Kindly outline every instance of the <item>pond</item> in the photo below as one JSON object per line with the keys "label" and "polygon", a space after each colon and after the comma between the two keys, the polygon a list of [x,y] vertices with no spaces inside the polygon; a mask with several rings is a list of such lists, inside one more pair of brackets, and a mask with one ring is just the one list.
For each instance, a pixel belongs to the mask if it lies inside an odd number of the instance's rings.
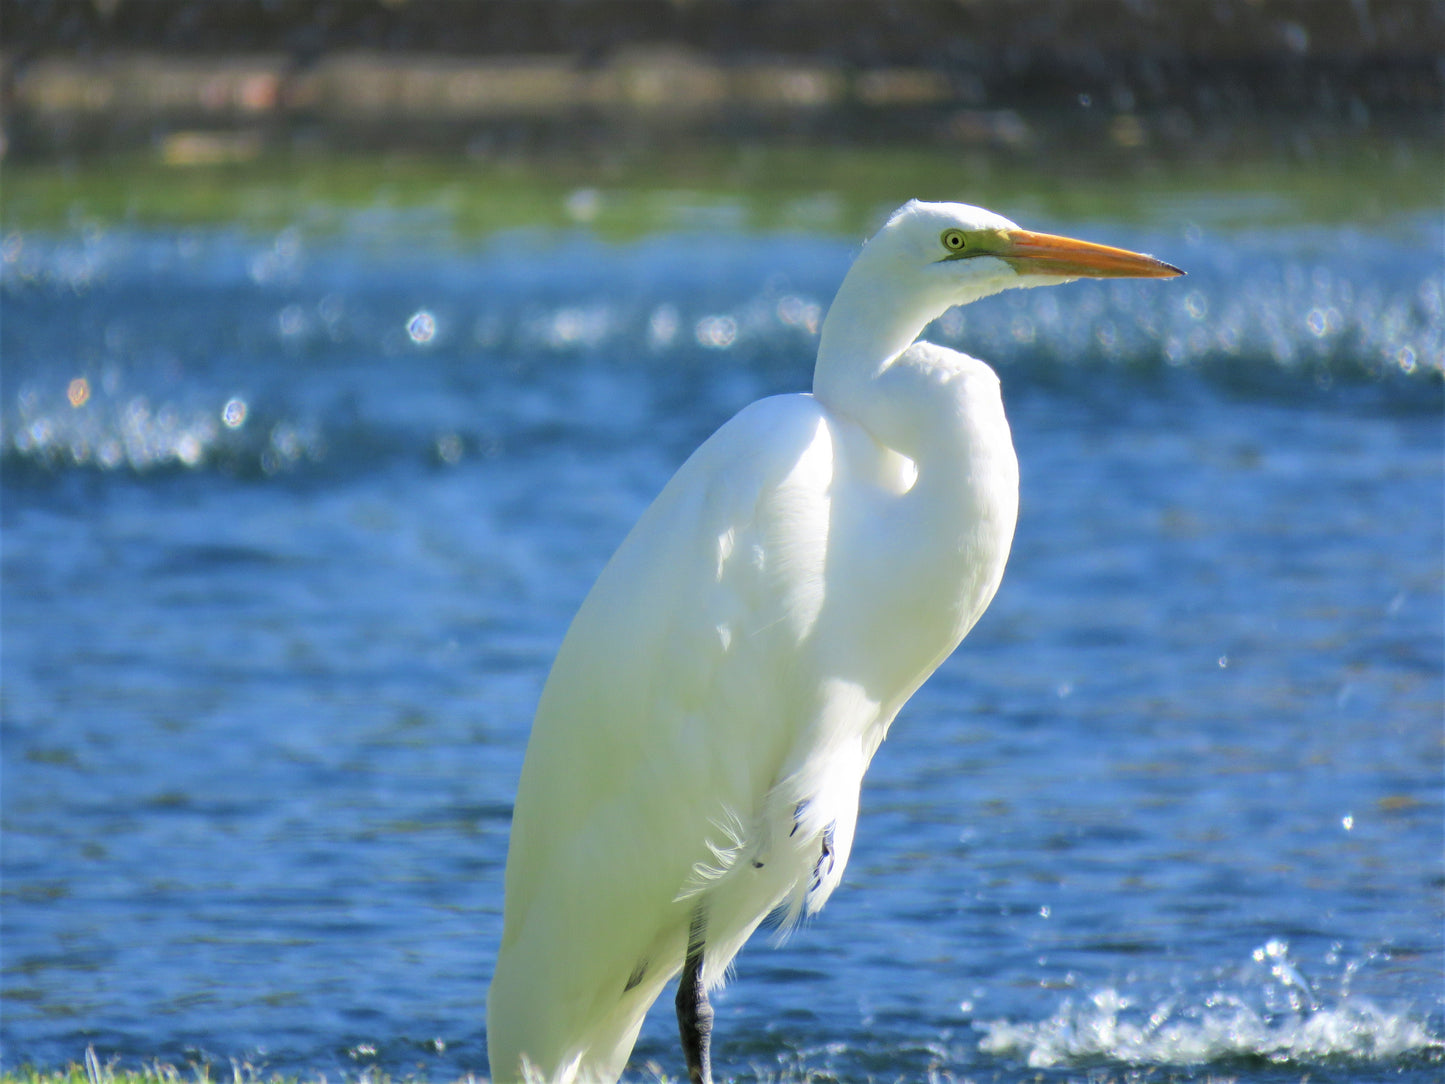
{"label": "pond", "polygon": [[[999,370],[1022,469],[1022,509],[1013,556],[993,608],[904,710],[866,780],[851,867],[827,909],[778,948],[756,937],[717,1004],[716,1064],[726,1079],[1084,1079],[1138,1068],[1153,1080],[1437,1080],[1442,1058],[1442,555],[1445,551],[1443,232],[1431,169],[1364,186],[1364,169],[1324,181],[1309,168],[1084,178],[1042,190],[1020,172],[970,177],[942,154],[915,155],[891,173],[875,155],[837,153],[803,171],[790,151],[653,164],[596,179],[575,163],[488,167],[423,160],[267,161],[222,174],[123,163],[110,170],[11,169],[0,260],[3,506],[3,1066],[60,1066],[84,1055],[314,1074],[485,1074],[484,997],[496,952],[511,801],[536,697],[569,619],[614,547],[690,450],[750,400],[808,388],[819,323],[857,247],[891,207],[914,195],[981,202],[1029,226],[1152,252],[1188,270],[1177,282],[1086,283],[1003,295],[945,316],[925,336],[986,359]],[[682,1071],[669,1004],[645,1026],[631,1075]]]}

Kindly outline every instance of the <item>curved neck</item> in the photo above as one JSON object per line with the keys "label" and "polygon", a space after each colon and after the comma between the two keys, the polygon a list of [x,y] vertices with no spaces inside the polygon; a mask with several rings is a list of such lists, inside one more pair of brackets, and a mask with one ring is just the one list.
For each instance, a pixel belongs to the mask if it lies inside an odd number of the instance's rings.
{"label": "curved neck", "polygon": [[925,326],[950,306],[947,298],[929,297],[927,292],[914,289],[906,293],[889,277],[867,272],[868,252],[865,248],[844,279],[823,323],[813,380],[814,395],[827,406],[853,414],[851,409],[868,385],[917,339]]}
{"label": "curved neck", "polygon": [[839,288],[822,326],[813,384],[814,395],[825,405],[861,420],[870,386],[918,337],[926,326],[952,306],[967,304],[1015,285],[1024,285],[1004,263],[985,257],[967,261],[973,273],[967,276],[911,272],[906,261],[888,250],[880,235],[860,252]]}

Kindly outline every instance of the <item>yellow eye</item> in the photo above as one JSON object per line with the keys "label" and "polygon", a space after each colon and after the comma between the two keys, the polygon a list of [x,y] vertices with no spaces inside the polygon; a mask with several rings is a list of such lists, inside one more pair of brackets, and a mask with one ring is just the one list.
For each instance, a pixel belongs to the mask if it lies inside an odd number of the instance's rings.
{"label": "yellow eye", "polygon": [[963,231],[955,228],[951,228],[944,231],[941,238],[943,246],[951,254],[957,254],[963,252],[967,245],[967,238]]}

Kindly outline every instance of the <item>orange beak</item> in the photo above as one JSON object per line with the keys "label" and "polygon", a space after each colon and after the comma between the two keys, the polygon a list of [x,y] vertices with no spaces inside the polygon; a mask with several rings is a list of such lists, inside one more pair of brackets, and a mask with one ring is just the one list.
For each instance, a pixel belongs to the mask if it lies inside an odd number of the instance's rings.
{"label": "orange beak", "polygon": [[988,253],[1008,262],[1019,275],[1031,274],[1072,278],[1079,277],[1108,278],[1164,278],[1184,275],[1182,270],[1151,256],[1113,247],[1081,241],[1065,237],[1022,230],[1000,231],[996,249]]}

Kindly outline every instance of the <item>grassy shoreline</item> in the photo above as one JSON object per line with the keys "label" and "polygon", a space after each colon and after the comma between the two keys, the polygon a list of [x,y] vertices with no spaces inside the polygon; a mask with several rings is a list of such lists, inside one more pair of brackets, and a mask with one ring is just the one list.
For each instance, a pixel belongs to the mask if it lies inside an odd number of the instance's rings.
{"label": "grassy shoreline", "polygon": [[799,146],[700,146],[677,152],[621,151],[610,160],[563,152],[524,155],[269,151],[237,161],[176,163],[153,151],[62,160],[8,160],[4,164],[3,228],[69,231],[112,226],[215,226],[264,230],[291,226],[320,235],[355,231],[358,216],[417,215],[416,228],[470,239],[513,228],[586,228],[610,240],[688,228],[689,216],[725,214],[727,225],[744,231],[788,230],[852,235],[871,226],[880,206],[895,206],[900,193],[968,200],[1037,219],[1115,219],[1147,227],[1169,223],[1183,207],[1214,216],[1208,226],[1377,223],[1439,208],[1440,147],[1436,142],[1402,138],[1344,140],[1306,155],[1284,153],[1204,160],[1178,155],[1113,154],[1101,146],[1092,157],[1056,156],[1042,149],[1006,153],[933,148]]}

